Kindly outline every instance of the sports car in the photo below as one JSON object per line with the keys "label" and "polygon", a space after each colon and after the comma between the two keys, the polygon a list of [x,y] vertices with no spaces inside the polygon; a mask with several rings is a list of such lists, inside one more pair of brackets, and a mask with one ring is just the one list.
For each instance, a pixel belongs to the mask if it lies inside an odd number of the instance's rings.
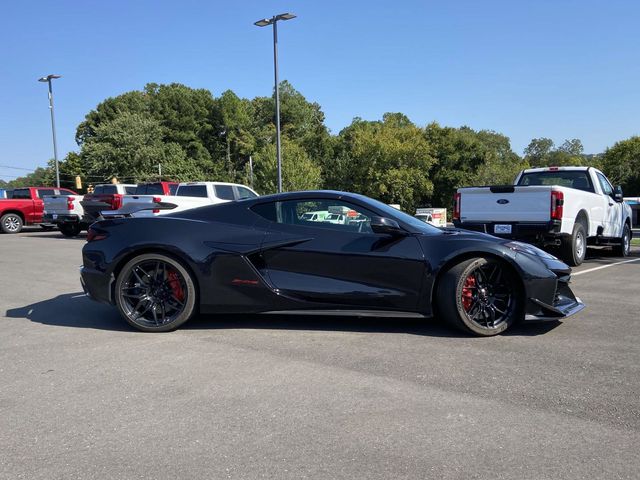
{"label": "sports car", "polygon": [[[140,331],[159,332],[175,329],[198,313],[271,313],[439,317],[465,332],[481,336],[497,335],[520,321],[562,319],[579,311],[585,306],[569,289],[570,268],[556,258],[533,246],[460,229],[436,228],[383,203],[358,194],[332,191],[304,191],[278,194],[198,208],[153,218],[110,218],[91,225],[83,251],[81,282],[86,293],[93,299],[116,306],[126,321]],[[308,212],[341,211],[345,218],[341,223],[309,219]]]}

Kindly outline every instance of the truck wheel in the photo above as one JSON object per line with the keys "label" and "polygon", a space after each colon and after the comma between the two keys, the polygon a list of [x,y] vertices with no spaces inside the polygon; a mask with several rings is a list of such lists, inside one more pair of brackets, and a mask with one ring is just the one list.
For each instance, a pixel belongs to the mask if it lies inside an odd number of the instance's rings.
{"label": "truck wheel", "polygon": [[569,266],[577,266],[583,263],[586,255],[587,245],[585,228],[583,223],[575,222],[572,235],[568,238],[562,241],[561,250],[561,257]]}
{"label": "truck wheel", "polygon": [[620,245],[613,246],[614,255],[622,257],[626,257],[630,255],[631,232],[628,224],[625,224],[622,236],[620,240],[621,241]]}
{"label": "truck wheel", "polygon": [[5,233],[12,234],[19,233],[23,227],[23,223],[22,218],[18,215],[13,213],[9,213],[2,216],[0,220],[0,226],[1,230]]}
{"label": "truck wheel", "polygon": [[523,318],[524,296],[517,277],[511,268],[503,262],[492,258],[479,257],[463,261],[444,273],[439,283],[437,291],[437,310],[454,328],[479,336],[493,336],[503,332]]}
{"label": "truck wheel", "polygon": [[77,236],[80,232],[81,228],[79,224],[60,224],[59,229],[63,235],[69,237],[73,237]]}

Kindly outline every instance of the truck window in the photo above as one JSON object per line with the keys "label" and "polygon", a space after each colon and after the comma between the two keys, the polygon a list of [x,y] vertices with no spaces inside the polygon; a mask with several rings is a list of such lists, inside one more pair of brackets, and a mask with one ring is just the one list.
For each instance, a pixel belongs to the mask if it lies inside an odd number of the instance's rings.
{"label": "truck window", "polygon": [[229,185],[215,185],[215,193],[218,198],[225,200],[235,200],[235,194],[234,196],[233,186]]}
{"label": "truck window", "polygon": [[206,185],[183,185],[178,188],[176,195],[178,196],[197,197],[201,197],[206,198],[208,197]]}
{"label": "truck window", "polygon": [[255,198],[257,195],[246,187],[238,186],[237,187],[238,195],[238,199],[242,199]]}
{"label": "truck window", "polygon": [[546,186],[556,185],[585,191],[593,193],[596,192],[586,171],[559,171],[548,171],[524,173],[518,182],[518,186],[548,185]]}
{"label": "truck window", "polygon": [[39,189],[37,190],[38,196],[39,198],[43,198],[45,196],[51,196],[55,195],[55,190],[53,189]]}
{"label": "truck window", "polygon": [[135,186],[124,186],[125,194],[129,195],[134,194],[135,190],[136,190],[137,186],[133,185]]}
{"label": "truck window", "polygon": [[93,193],[97,195],[106,194],[116,194],[117,192],[117,187],[114,185],[99,185],[94,188],[94,192]]}
{"label": "truck window", "polygon": [[13,194],[11,198],[16,199],[31,199],[31,194],[29,189],[17,189],[13,191]]}
{"label": "truck window", "polygon": [[138,185],[135,190],[135,195],[163,195],[164,191],[162,187],[162,184],[158,183],[153,183],[151,184]]}
{"label": "truck window", "polygon": [[138,185],[135,190],[134,195],[146,195],[148,186],[147,184],[140,184],[142,185]]}
{"label": "truck window", "polygon": [[612,195],[613,191],[613,188],[609,182],[603,174],[597,173],[597,176],[601,187],[604,194],[607,195]]}
{"label": "truck window", "polygon": [[179,185],[174,183],[169,185],[169,193],[171,196],[175,196]]}

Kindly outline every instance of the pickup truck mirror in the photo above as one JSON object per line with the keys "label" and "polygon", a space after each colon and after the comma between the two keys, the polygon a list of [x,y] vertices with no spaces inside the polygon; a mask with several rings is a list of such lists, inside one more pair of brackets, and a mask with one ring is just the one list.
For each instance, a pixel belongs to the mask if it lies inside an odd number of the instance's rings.
{"label": "pickup truck mirror", "polygon": [[614,188],[613,197],[616,202],[623,202],[623,194],[622,187],[619,185]]}
{"label": "pickup truck mirror", "polygon": [[370,220],[370,226],[373,232],[377,233],[395,235],[404,235],[405,232],[401,229],[397,221],[389,218],[383,217],[373,216]]}

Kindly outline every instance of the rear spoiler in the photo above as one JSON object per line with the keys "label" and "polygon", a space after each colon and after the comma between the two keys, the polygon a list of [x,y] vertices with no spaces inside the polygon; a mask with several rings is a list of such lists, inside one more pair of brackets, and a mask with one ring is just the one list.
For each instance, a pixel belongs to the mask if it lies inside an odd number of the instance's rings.
{"label": "rear spoiler", "polygon": [[177,207],[177,205],[169,202],[158,202],[148,205],[136,205],[134,204],[126,205],[122,208],[118,210],[108,210],[99,212],[103,218],[116,218],[131,217],[135,213],[147,210],[171,210]]}

